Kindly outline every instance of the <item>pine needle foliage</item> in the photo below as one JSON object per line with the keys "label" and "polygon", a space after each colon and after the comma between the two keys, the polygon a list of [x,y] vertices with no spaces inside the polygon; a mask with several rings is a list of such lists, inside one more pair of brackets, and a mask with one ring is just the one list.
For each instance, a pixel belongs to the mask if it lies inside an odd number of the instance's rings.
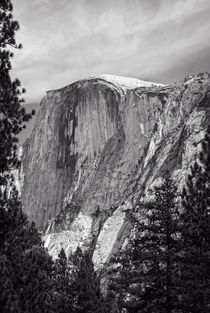
{"label": "pine needle foliage", "polygon": [[0,0],[0,186],[6,184],[8,176],[4,177],[12,167],[14,168],[18,167],[19,161],[17,155],[17,146],[18,138],[17,136],[22,129],[25,128],[25,123],[30,120],[31,116],[36,111],[32,111],[31,114],[26,113],[25,108],[21,105],[24,101],[21,94],[25,93],[25,89],[21,88],[21,84],[18,79],[12,80],[10,76],[11,67],[11,59],[14,53],[10,50],[19,49],[23,46],[16,43],[15,36],[16,32],[19,28],[19,24],[14,18],[12,13],[13,11],[13,6],[11,0]]}
{"label": "pine needle foliage", "polygon": [[108,306],[105,302],[102,295],[100,287],[100,279],[95,270],[94,271],[94,266],[92,261],[91,256],[88,252],[82,252],[81,248],[78,248],[71,261],[73,266],[72,274],[73,284],[73,300],[72,313],[106,313],[110,312]]}
{"label": "pine needle foliage", "polygon": [[171,313],[178,306],[178,300],[176,295],[177,281],[176,274],[178,270],[177,252],[180,238],[179,209],[177,198],[177,190],[175,184],[167,173],[163,178],[161,185],[154,188],[151,192],[151,197],[149,201],[140,201],[137,205],[136,212],[132,217],[132,221],[134,225],[133,236],[128,245],[125,251],[120,254],[115,260],[120,266],[120,272],[115,280],[115,287],[118,292],[120,310],[124,308],[130,313]]}
{"label": "pine needle foliage", "polygon": [[182,202],[183,212],[181,216],[182,228],[182,285],[182,308],[183,312],[190,312],[195,313],[200,312],[205,313],[210,312],[210,127],[208,127],[207,133],[202,144],[202,150],[200,154],[198,162],[195,162],[191,168],[191,172],[187,180],[186,185],[183,189],[182,196]]}

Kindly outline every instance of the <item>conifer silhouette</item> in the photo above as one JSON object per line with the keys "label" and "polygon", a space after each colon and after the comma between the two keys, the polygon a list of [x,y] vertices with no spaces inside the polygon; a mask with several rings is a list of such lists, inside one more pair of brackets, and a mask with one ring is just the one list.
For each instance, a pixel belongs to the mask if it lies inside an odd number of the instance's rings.
{"label": "conifer silhouette", "polygon": [[120,272],[112,284],[118,292],[119,300],[119,306],[126,309],[129,313],[143,312],[147,313],[151,312],[166,313],[172,312],[178,306],[178,300],[176,295],[177,281],[177,252],[179,244],[180,232],[178,204],[176,200],[177,196],[177,190],[175,184],[168,174],[165,174],[161,185],[154,188],[151,192],[151,199],[147,201],[139,201],[137,208],[137,213],[134,214],[132,220],[134,224],[134,235],[128,245],[126,250],[119,255],[115,260],[120,266]]}
{"label": "conifer silhouette", "polygon": [[181,250],[182,258],[182,279],[181,283],[182,289],[182,308],[183,312],[190,312],[194,313],[198,312],[207,313],[210,309],[210,127],[208,127],[206,135],[202,145],[202,150],[200,154],[198,162],[195,162],[191,168],[191,172],[187,180],[186,185],[183,189],[182,196],[182,200],[183,212],[181,216],[182,228],[182,246]]}

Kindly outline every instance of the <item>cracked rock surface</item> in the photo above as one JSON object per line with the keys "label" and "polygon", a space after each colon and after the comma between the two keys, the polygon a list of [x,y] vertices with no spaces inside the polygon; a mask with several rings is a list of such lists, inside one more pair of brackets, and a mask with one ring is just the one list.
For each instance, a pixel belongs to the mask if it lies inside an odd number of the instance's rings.
{"label": "cracked rock surface", "polygon": [[95,266],[99,268],[109,261],[111,255],[122,246],[129,233],[129,224],[126,218],[127,212],[132,209],[138,194],[154,184],[167,168],[182,187],[184,179],[201,146],[209,116],[210,102],[210,82],[208,77],[196,77],[187,82],[174,86],[163,86],[152,83],[103,75],[79,81],[61,89],[47,92],[42,101],[33,132],[23,147],[22,197],[24,209],[30,219],[35,221],[40,229],[45,232],[45,244],[55,257],[63,245],[68,255],[74,251],[78,245],[86,249],[92,249]]}

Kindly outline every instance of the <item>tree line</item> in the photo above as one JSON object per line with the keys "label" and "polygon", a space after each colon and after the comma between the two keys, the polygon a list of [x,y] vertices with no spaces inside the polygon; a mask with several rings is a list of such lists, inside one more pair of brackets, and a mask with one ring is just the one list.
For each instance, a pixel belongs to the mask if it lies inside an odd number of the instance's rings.
{"label": "tree line", "polygon": [[191,168],[186,183],[181,192],[177,192],[177,186],[168,173],[163,176],[162,184],[151,189],[149,200],[140,199],[136,206],[135,213],[131,214],[130,218],[134,226],[134,233],[129,242],[126,249],[113,258],[113,262],[118,264],[110,284],[111,295],[117,298],[120,312],[137,313],[205,313],[210,312],[210,126],[207,131],[198,160]]}
{"label": "tree line", "polygon": [[20,163],[18,156],[18,135],[36,112],[27,113],[23,106],[25,90],[18,79],[12,80],[10,75],[11,67],[11,59],[13,55],[12,49],[21,49],[22,45],[17,43],[15,37],[16,32],[19,28],[19,23],[13,18],[13,5],[11,0],[0,0],[0,313],[7,313],[49,313],[54,312],[58,313],[73,312],[104,312],[99,279],[94,271],[91,257],[88,253],[84,253],[78,248],[73,258],[68,263],[63,248],[57,260],[54,262],[44,247],[39,233],[34,223],[29,222],[22,210],[22,204],[15,186],[12,171],[19,169]]}

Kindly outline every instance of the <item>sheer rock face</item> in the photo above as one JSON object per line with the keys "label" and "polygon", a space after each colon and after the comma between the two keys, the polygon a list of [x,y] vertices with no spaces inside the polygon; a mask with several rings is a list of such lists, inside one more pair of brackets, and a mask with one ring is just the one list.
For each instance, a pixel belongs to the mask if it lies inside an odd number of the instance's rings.
{"label": "sheer rock face", "polygon": [[135,81],[135,85],[130,81],[113,79],[108,76],[102,76],[80,81],[59,90],[48,92],[42,101],[41,106],[32,135],[25,143],[23,151],[23,167],[24,181],[22,194],[24,209],[31,220],[35,220],[40,229],[45,230],[45,243],[51,253],[56,256],[62,245],[68,254],[75,250],[78,245],[93,250],[93,260],[97,268],[107,262],[112,254],[123,245],[129,232],[129,224],[126,218],[126,213],[132,208],[138,194],[156,182],[166,169],[170,170],[181,187],[190,164],[194,161],[203,137],[209,115],[210,91],[209,78],[196,78],[177,86],[157,86]]}

